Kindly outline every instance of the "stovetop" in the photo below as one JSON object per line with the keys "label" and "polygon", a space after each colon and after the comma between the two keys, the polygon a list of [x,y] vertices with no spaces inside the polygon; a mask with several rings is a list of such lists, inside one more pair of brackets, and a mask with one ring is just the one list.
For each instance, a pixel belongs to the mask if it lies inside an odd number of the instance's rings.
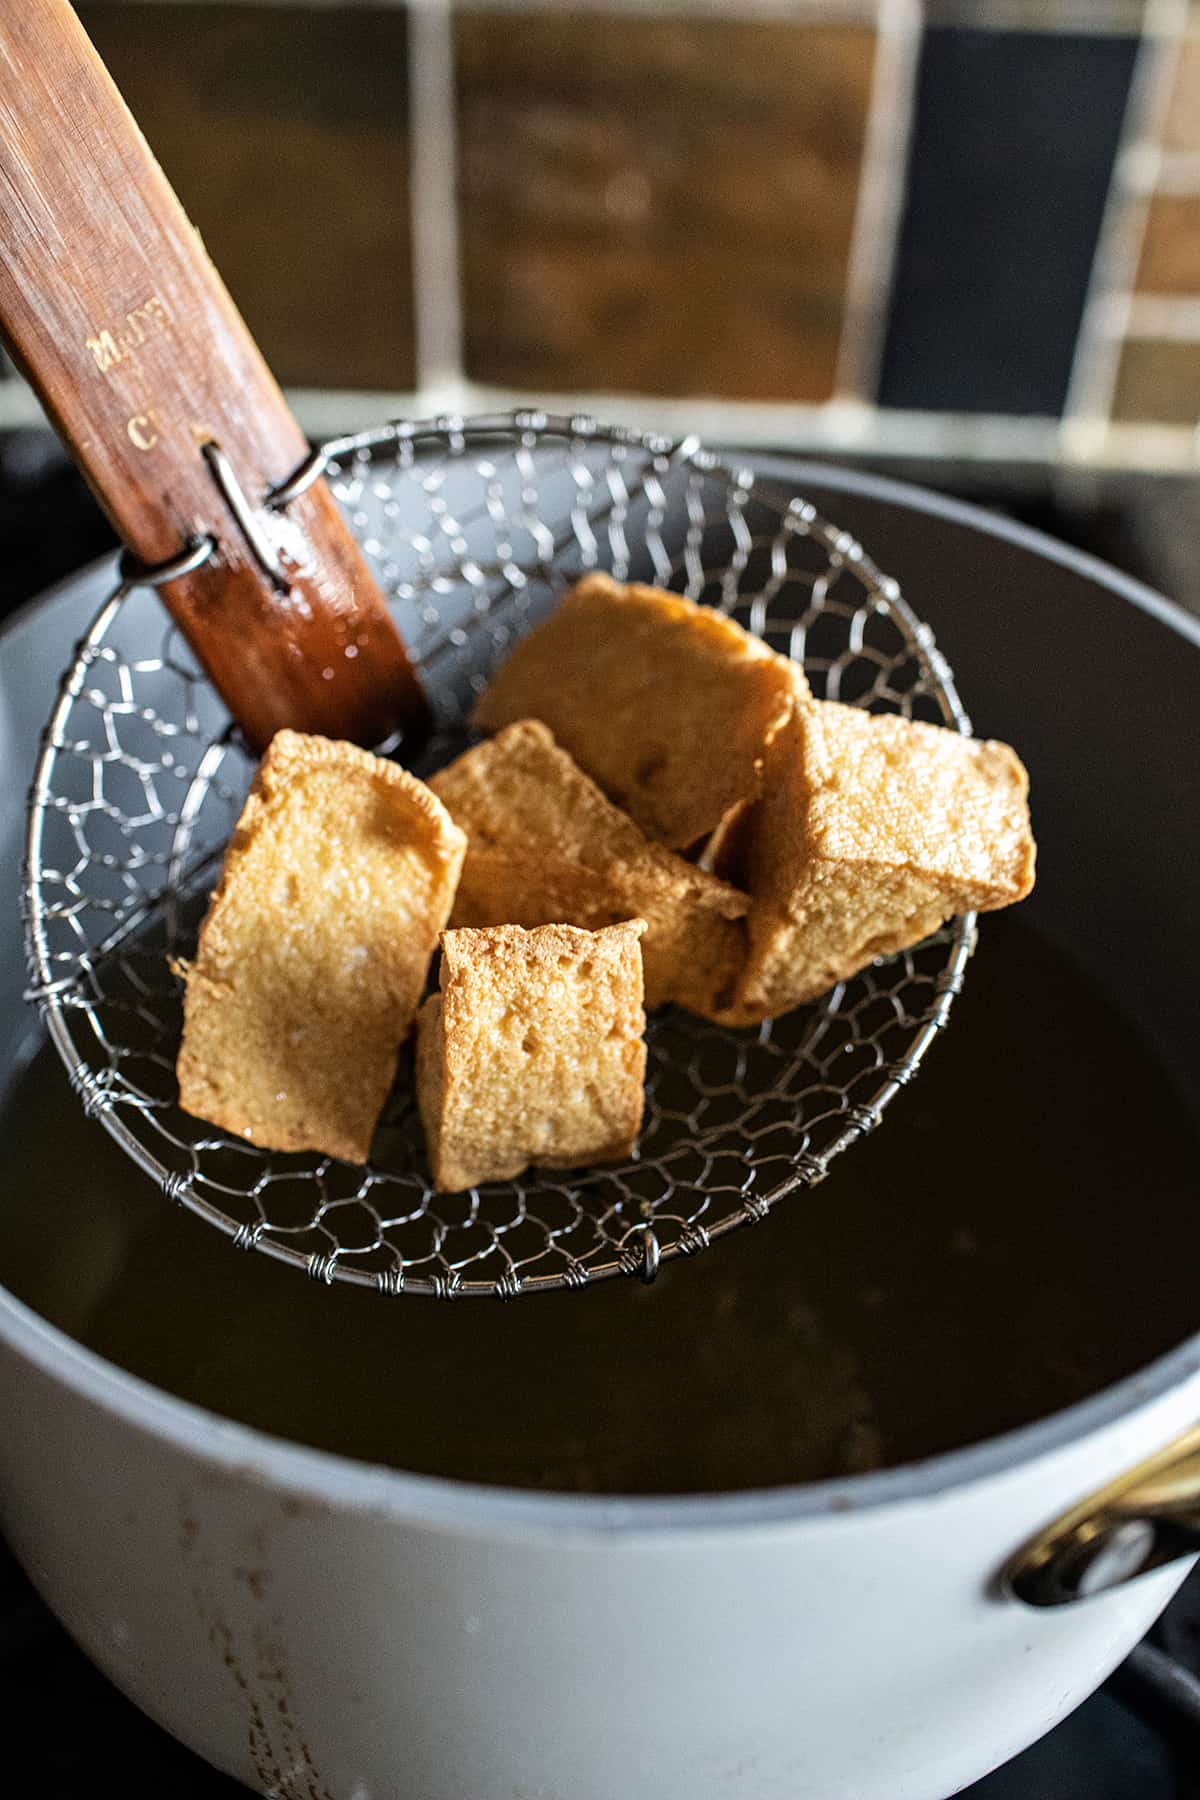
{"label": "stovetop", "polygon": [[[24,1790],[44,1800],[82,1800],[105,1778],[132,1800],[214,1800],[244,1792],[237,1783],[217,1774],[137,1711],[90,1663],[41,1603],[11,1555],[0,1542],[0,1719],[4,1724],[4,1764],[37,1772]],[[1200,1569],[1147,1637],[1103,1688],[1039,1743],[967,1791],[971,1800],[1200,1800]],[[880,470],[990,505],[1103,557],[1200,613],[1200,540],[1196,484],[1172,477],[1075,475],[1042,468],[887,464]],[[114,539],[80,482],[45,432],[22,432],[0,439],[0,618],[42,589],[112,547]]]}

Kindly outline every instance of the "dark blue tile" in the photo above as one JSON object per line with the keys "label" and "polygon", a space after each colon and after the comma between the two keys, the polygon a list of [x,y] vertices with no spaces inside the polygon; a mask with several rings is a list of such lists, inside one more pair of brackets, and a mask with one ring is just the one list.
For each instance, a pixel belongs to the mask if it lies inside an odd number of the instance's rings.
{"label": "dark blue tile", "polygon": [[1055,415],[1061,412],[1137,46],[1135,37],[934,28],[926,34],[921,60],[906,212],[902,228],[881,377],[881,401],[893,407]]}

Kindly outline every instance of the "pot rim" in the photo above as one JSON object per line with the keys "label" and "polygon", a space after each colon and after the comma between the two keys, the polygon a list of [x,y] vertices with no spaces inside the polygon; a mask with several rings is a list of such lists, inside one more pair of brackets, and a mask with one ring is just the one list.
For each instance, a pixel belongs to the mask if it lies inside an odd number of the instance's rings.
{"label": "pot rim", "polygon": [[[311,1448],[223,1418],[120,1369],[43,1319],[0,1284],[0,1343],[128,1425],[219,1467],[233,1477],[289,1491],[319,1504],[413,1520],[448,1528],[515,1526],[557,1533],[635,1534],[771,1526],[937,1497],[1067,1447],[1134,1412],[1200,1374],[1200,1331],[1150,1364],[1082,1401],[1018,1429],[917,1462],[831,1481],[717,1494],[602,1496],[533,1492],[400,1471]],[[854,493],[930,514],[1006,540],[1095,582],[1151,615],[1200,649],[1200,623],[1175,603],[1100,560],[1022,524],[900,481],[811,461],[754,457],[752,466],[769,476]],[[110,565],[105,557],[21,607],[0,630],[0,643],[84,577]]]}

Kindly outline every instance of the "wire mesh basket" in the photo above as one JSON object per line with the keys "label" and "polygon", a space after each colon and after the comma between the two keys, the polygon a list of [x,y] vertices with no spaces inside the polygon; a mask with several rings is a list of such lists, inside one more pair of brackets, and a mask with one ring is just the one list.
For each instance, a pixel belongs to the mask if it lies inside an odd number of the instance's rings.
{"label": "wire mesh basket", "polygon": [[[434,1194],[405,1061],[367,1166],[261,1149],[187,1117],[179,1108],[174,1069],[183,1012],[177,960],[190,956],[227,839],[247,793],[255,764],[151,587],[122,584],[101,610],[67,674],[45,738],[31,799],[27,901],[32,990],[83,1104],[168,1195],[249,1248],[300,1266],[318,1282],[349,1281],[388,1293],[513,1294],[587,1283],[617,1273],[653,1274],[662,1259],[693,1252],[823,1178],[833,1158],[873,1127],[945,1022],[973,943],[974,918],[963,916],[913,950],[876,963],[817,1002],[757,1028],[732,1031],[669,1008],[649,1019],[646,1115],[637,1155],[625,1163],[566,1173],[542,1170],[455,1196]],[[306,473],[325,472],[389,599],[432,701],[436,734],[414,767],[424,774],[466,746],[466,714],[497,662],[587,568],[658,583],[719,608],[803,664],[815,695],[970,729],[933,636],[857,543],[800,498],[687,442],[535,414],[391,426],[323,446]]]}

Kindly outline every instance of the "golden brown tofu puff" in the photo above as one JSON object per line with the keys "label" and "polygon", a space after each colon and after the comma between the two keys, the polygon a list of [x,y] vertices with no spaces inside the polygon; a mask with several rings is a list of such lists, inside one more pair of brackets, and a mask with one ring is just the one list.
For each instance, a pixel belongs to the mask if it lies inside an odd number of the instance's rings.
{"label": "golden brown tofu puff", "polygon": [[186,978],[183,1037],[177,1064],[181,1104],[187,1112],[268,1149],[317,1151],[358,1162],[366,1160],[378,1116],[394,1077],[398,1050],[412,1023],[439,933],[449,915],[467,841],[440,801],[413,775],[350,744],[282,730],[266,751],[232,840]]}
{"label": "golden brown tofu puff", "polygon": [[511,1179],[531,1165],[567,1168],[621,1159],[630,1154],[642,1123],[646,1059],[640,939],[644,924],[637,919],[592,932],[557,923],[528,930],[513,925],[446,931],[442,937],[441,992],[425,1003],[418,1020],[417,1094],[436,1189],[452,1193],[493,1180]]}
{"label": "golden brown tofu puff", "polygon": [[737,803],[757,795],[765,750],[792,710],[797,668],[721,613],[653,587],[620,584],[597,573],[580,580],[553,614],[516,647],[476,706],[473,722],[489,733],[524,719],[540,719],[581,768],[652,837],[674,849],[690,846],[708,835]]}
{"label": "golden brown tofu puff", "polygon": [[1036,852],[1029,821],[1027,771],[1005,744],[967,739],[947,729],[826,701],[802,705],[772,746],[762,797],[728,836],[722,862],[751,892],[750,953],[727,1019],[732,1023],[753,1023],[816,997],[881,955],[913,945],[958,912],[1000,908],[1022,899],[1032,889]]}
{"label": "golden brown tofu puff", "polygon": [[652,841],[584,775],[543,724],[530,720],[509,726],[432,777],[430,785],[468,836],[468,850],[451,920],[454,927],[564,922],[592,929],[634,916],[647,920],[642,946],[648,1007],[674,1002],[710,1018],[727,1006],[747,948],[741,920],[749,909],[749,897]]}

